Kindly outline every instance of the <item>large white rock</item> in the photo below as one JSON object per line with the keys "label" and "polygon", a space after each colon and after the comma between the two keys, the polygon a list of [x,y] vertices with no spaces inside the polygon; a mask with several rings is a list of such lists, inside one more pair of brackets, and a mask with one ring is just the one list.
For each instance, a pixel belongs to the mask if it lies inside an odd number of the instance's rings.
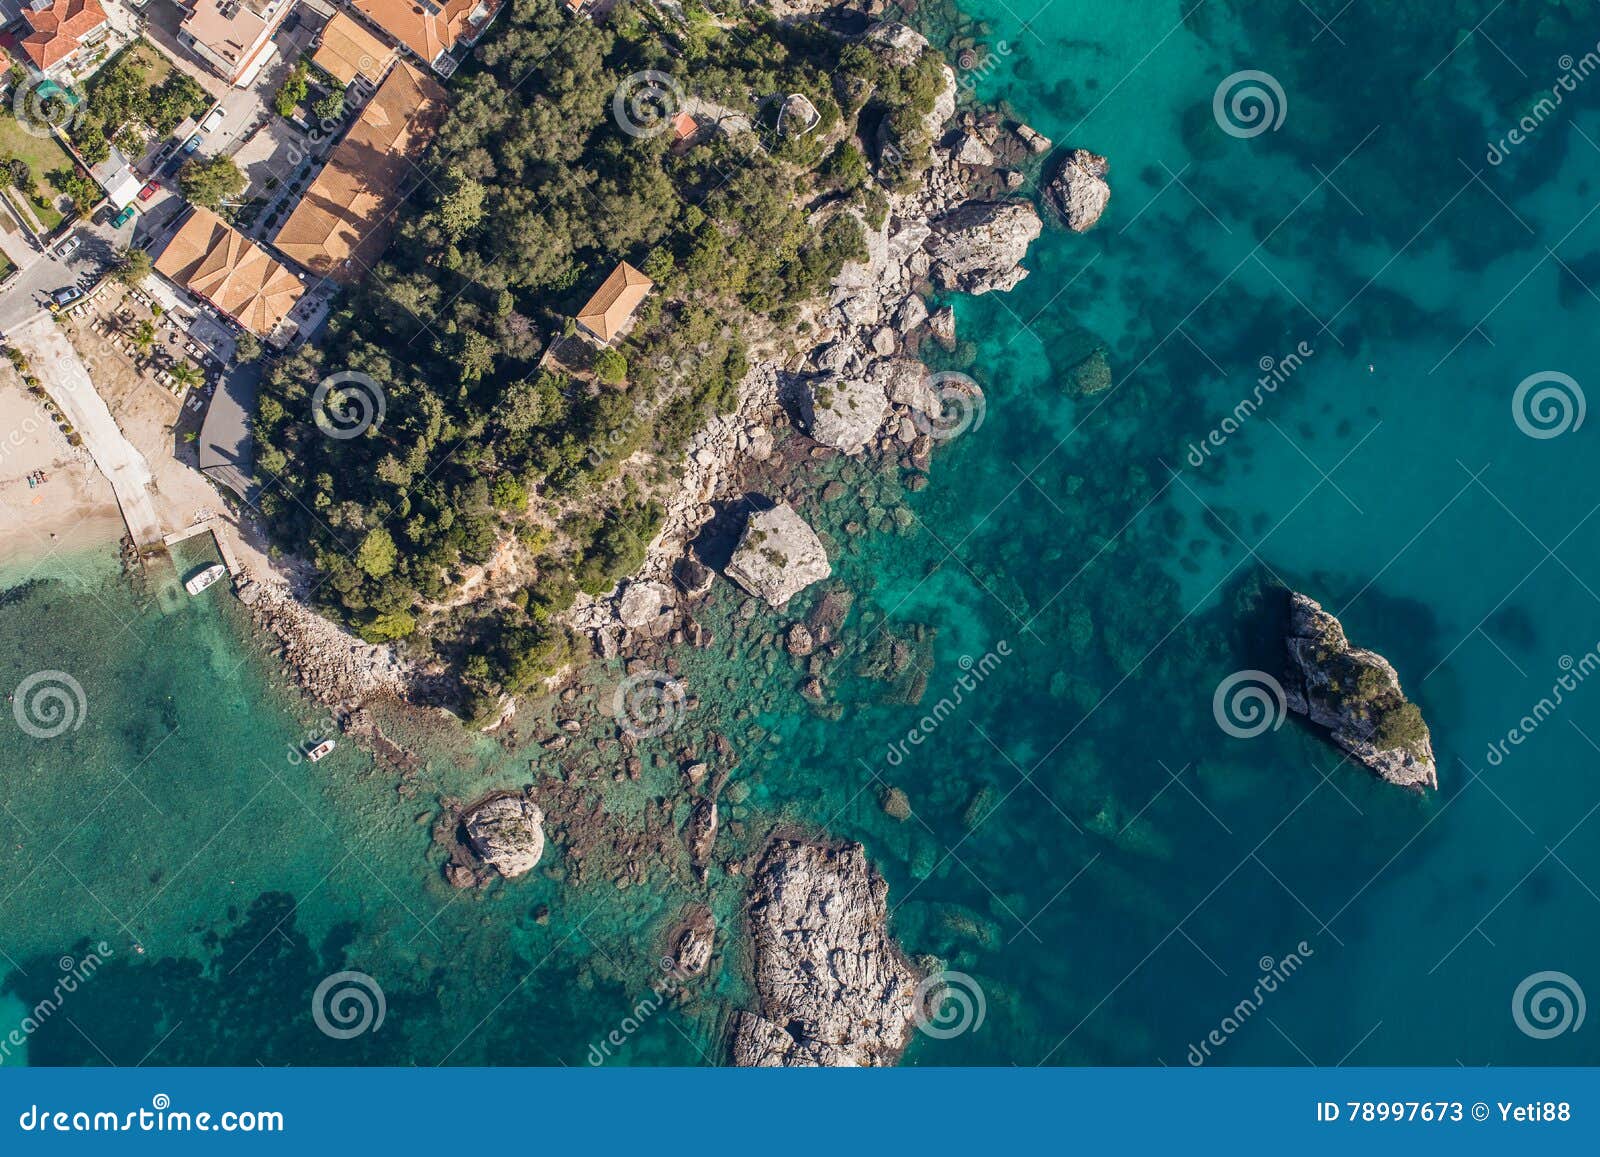
{"label": "large white rock", "polygon": [[1020,265],[1032,242],[1042,233],[1042,222],[1031,204],[1020,201],[974,201],[962,205],[933,222],[933,234],[926,246],[933,263],[933,273],[941,288],[973,294],[1009,290],[1028,275]]}
{"label": "large white rock", "polygon": [[810,436],[818,442],[848,454],[857,454],[878,433],[888,412],[888,401],[881,385],[862,376],[835,372],[827,372],[810,377],[802,384],[799,398],[802,417]]}
{"label": "large white rock", "polygon": [[473,847],[481,857],[504,877],[512,878],[522,875],[536,866],[542,855],[544,840],[542,829],[543,812],[537,805],[522,797],[504,796],[487,802],[469,813],[465,821],[468,836]]}
{"label": "large white rock", "polygon": [[774,607],[782,607],[798,592],[813,583],[830,577],[831,567],[826,552],[814,531],[787,503],[750,515],[738,546],[726,568],[727,577]]}
{"label": "large white rock", "polygon": [[1111,196],[1111,189],[1105,178],[1110,165],[1106,158],[1083,149],[1072,149],[1067,152],[1046,190],[1049,200],[1069,228],[1076,232],[1085,232],[1094,226],[1100,218]]}

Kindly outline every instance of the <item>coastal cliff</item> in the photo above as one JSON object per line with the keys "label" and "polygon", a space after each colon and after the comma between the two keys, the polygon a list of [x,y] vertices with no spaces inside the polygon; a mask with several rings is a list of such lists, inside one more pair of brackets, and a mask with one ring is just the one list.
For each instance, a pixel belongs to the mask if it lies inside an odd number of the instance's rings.
{"label": "coastal cliff", "polygon": [[1418,708],[1406,699],[1395,669],[1382,655],[1350,645],[1340,621],[1307,595],[1290,592],[1285,693],[1288,708],[1309,718],[1312,723],[1327,729],[1332,742],[1388,782],[1415,790],[1438,787],[1437,770],[1429,731]]}

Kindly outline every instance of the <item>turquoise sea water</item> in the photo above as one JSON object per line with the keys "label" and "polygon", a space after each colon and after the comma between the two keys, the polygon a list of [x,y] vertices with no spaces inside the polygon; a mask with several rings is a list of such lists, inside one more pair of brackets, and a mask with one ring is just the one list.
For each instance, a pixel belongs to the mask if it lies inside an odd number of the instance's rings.
{"label": "turquoise sea water", "polygon": [[[962,0],[959,16],[924,5],[917,23],[984,44],[972,83],[1057,141],[1110,156],[1114,200],[1093,234],[1045,233],[1016,292],[955,302],[964,344],[954,361],[985,385],[987,416],[939,457],[928,489],[895,499],[895,478],[855,478],[844,499],[810,507],[855,598],[842,673],[902,638],[923,673],[833,678],[834,720],[798,696],[798,664],[754,642],[795,617],[763,614],[743,625],[725,588],[706,617],[720,644],[682,659],[702,706],[686,730],[721,729],[740,755],[726,839],[741,847],[777,822],[862,841],[890,881],[895,935],[982,990],[983,1024],[948,1039],[918,1036],[907,1064],[1188,1064],[1211,1033],[1208,1064],[1594,1063],[1595,1025],[1542,1039],[1519,1030],[1512,996],[1525,977],[1555,971],[1600,994],[1600,686],[1576,682],[1600,637],[1600,496],[1591,482],[1592,425],[1534,438],[1519,426],[1512,399],[1530,375],[1562,372],[1587,391],[1600,348],[1600,88],[1579,79],[1498,165],[1486,158],[1540,92],[1575,74],[1600,37],[1600,14],[1541,3],[1287,4]],[[408,788],[348,743],[314,769],[286,753],[323,726],[244,636],[241,609],[219,589],[202,601],[128,589],[107,554],[9,567],[0,612],[0,684],[59,669],[84,688],[82,726],[50,741],[6,733],[0,815],[0,1030],[15,1023],[101,940],[108,959],[6,1063],[592,1063],[682,1063],[714,1060],[723,1015],[744,996],[736,934],[725,943],[716,974],[668,1009],[648,1007],[662,932],[703,891],[682,877],[631,887],[542,876],[464,896],[442,883],[428,832],[439,801],[566,773],[553,756],[415,721],[406,735],[426,764]],[[1277,663],[1277,637],[1255,591],[1276,576],[1337,610],[1354,639],[1389,656],[1432,726],[1442,786],[1425,800],[1379,784],[1294,722],[1246,739],[1218,726],[1212,694],[1232,674]],[[319,1032],[309,1013],[318,982],[345,968],[370,974],[386,994],[383,1027],[346,1041]],[[1224,78],[1247,69],[1271,76],[1282,123],[1252,136],[1223,131],[1212,100]],[[651,746],[643,783],[618,786],[614,808],[640,815],[655,796],[684,816],[668,758],[683,733]],[[1109,351],[1115,391],[1080,402],[1063,386],[1069,369],[1099,343]],[[1504,755],[1488,755],[1568,670],[1575,689]],[[742,881],[714,870],[709,895],[724,928],[736,930]],[[883,785],[902,788],[915,815],[896,822],[878,806]],[[1260,407],[1235,427],[1223,423],[1246,396]]]}

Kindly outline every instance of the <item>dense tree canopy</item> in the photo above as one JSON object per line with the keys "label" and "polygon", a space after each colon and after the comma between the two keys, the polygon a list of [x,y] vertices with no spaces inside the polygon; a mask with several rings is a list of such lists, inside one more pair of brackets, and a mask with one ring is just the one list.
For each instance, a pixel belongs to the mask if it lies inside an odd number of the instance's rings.
{"label": "dense tree canopy", "polygon": [[[747,366],[741,319],[789,322],[799,302],[825,289],[844,263],[866,254],[853,202],[869,214],[877,190],[853,135],[868,95],[913,86],[866,52],[839,68],[839,46],[822,35],[742,22],[728,30],[702,19],[668,31],[623,5],[604,26],[570,19],[554,0],[518,0],[452,83],[451,107],[383,262],[342,302],[326,341],[280,362],[265,383],[256,424],[263,507],[281,540],[315,558],[325,601],[370,639],[403,637],[415,630],[461,673],[480,713],[500,691],[520,692],[565,657],[566,637],[555,623],[578,590],[600,593],[637,567],[662,515],[657,497],[685,440],[713,413],[731,408]],[[672,149],[670,135],[626,132],[612,112],[619,84],[648,69],[672,74],[682,89],[748,115],[757,132],[711,138],[687,151]],[[628,337],[581,369],[540,364],[541,354],[620,259],[629,261],[656,282]],[[311,418],[312,394],[323,377],[344,370],[370,375],[384,394],[384,418],[357,438],[324,438]],[[466,571],[510,552],[518,557],[518,589],[492,599],[455,597]],[[823,117],[809,137],[781,138],[769,131],[771,97],[800,92]]]}

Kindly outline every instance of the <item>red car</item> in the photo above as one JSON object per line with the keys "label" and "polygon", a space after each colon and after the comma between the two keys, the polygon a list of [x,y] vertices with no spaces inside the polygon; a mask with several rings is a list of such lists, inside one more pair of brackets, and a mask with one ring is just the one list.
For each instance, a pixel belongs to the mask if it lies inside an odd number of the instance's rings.
{"label": "red car", "polygon": [[151,180],[142,188],[138,194],[139,201],[147,201],[156,193],[159,188],[159,182],[155,180]]}

